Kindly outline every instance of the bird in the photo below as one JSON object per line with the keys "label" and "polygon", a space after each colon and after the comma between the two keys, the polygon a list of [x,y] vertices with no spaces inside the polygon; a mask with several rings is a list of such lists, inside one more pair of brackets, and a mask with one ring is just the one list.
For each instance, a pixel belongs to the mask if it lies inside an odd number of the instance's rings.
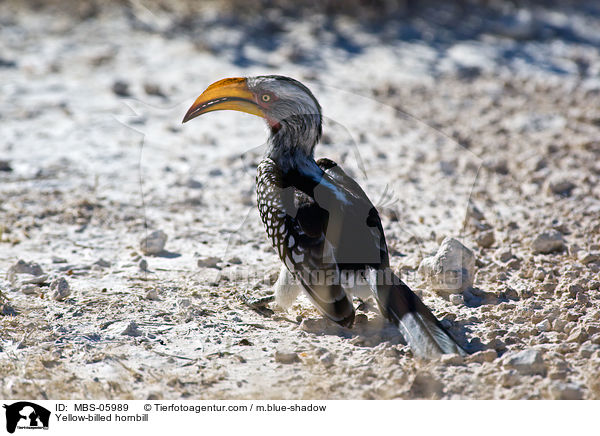
{"label": "bird", "polygon": [[240,111],[263,118],[266,122],[269,133],[265,155],[257,166],[256,189],[258,210],[268,235],[282,263],[275,286],[275,301],[283,308],[289,307],[303,290],[322,315],[341,326],[352,328],[355,316],[353,297],[364,299],[372,294],[383,316],[395,325],[415,356],[424,359],[437,358],[444,354],[467,354],[422,300],[391,270],[387,245],[379,213],[359,184],[335,162],[327,158],[315,160],[314,150],[324,132],[321,106],[311,91],[297,79],[279,75],[227,78],[214,82],[196,99],[183,118],[184,123],[209,112],[223,110]]}

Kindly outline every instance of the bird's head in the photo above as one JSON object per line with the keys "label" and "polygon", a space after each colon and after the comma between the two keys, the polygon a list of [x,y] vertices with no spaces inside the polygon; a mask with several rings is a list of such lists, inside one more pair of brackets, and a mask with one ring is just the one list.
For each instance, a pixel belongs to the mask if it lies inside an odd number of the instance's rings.
{"label": "bird's head", "polygon": [[314,147],[320,138],[322,131],[322,118],[320,105],[309,89],[297,80],[282,76],[258,76],[246,78],[229,78],[218,81],[209,86],[196,100],[190,108],[183,119],[184,123],[198,116],[208,112],[220,110],[236,110],[258,116],[265,119],[271,131],[269,156],[274,158],[299,152],[312,156]]}

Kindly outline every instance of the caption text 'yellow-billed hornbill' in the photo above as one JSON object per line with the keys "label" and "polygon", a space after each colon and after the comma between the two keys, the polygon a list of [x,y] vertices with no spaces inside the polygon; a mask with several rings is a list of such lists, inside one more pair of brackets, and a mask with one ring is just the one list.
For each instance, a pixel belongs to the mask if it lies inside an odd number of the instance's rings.
{"label": "caption text 'yellow-billed hornbill'", "polygon": [[382,313],[397,326],[414,353],[421,357],[434,357],[444,353],[464,353],[427,307],[390,269],[387,246],[378,212],[359,185],[334,162],[327,159],[314,160],[313,151],[322,134],[321,108],[312,93],[300,82],[283,76],[261,76],[250,78],[231,78],[221,80],[209,86],[188,111],[183,122],[205,113],[218,110],[236,110],[259,116],[266,120],[271,130],[266,156],[257,168],[257,198],[260,214],[268,233],[284,265],[276,285],[277,299],[284,305],[296,297],[292,282],[295,277],[317,308],[327,317],[344,326],[352,326],[354,318],[353,296],[374,295]]}

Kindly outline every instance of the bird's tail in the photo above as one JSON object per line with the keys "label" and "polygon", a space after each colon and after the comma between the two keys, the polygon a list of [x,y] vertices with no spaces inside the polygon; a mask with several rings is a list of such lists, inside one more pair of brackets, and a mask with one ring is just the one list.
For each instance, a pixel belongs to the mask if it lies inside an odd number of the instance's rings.
{"label": "bird's tail", "polygon": [[372,286],[376,291],[376,298],[381,311],[387,318],[397,326],[415,355],[422,358],[436,358],[443,354],[450,354],[454,353],[462,355],[468,354],[456,342],[429,309],[413,291],[388,269],[387,280],[378,280],[377,286]]}

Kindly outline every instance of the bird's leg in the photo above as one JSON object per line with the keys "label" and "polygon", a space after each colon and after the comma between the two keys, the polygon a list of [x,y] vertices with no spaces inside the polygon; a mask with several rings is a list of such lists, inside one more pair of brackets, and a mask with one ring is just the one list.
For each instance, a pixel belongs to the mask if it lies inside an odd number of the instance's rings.
{"label": "bird's leg", "polygon": [[283,310],[287,310],[292,304],[295,301],[301,290],[301,286],[297,282],[285,265],[282,265],[280,271],[278,279],[274,286],[276,304]]}

